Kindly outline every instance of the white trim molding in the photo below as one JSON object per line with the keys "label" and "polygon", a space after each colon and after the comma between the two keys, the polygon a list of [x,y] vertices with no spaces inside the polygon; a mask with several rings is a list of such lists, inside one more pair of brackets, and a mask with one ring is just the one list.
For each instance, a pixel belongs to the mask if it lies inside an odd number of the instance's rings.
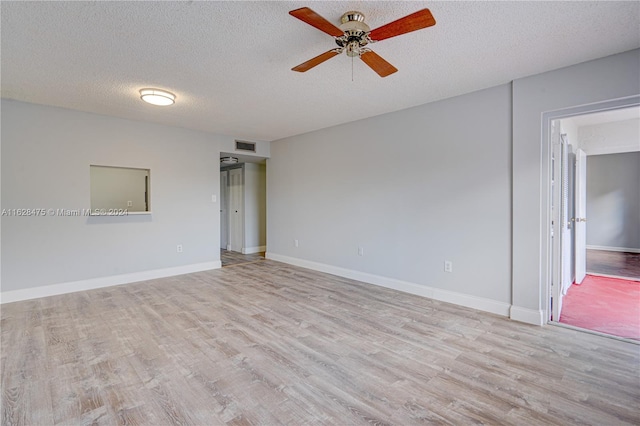
{"label": "white trim molding", "polygon": [[254,247],[242,248],[242,254],[251,254],[265,252],[266,250],[266,246],[258,246]]}
{"label": "white trim molding", "polygon": [[427,286],[386,277],[371,274],[334,266],[268,252],[264,255],[268,259],[339,276],[416,295],[483,311],[503,316],[508,318],[510,305],[506,303],[466,294],[459,293]]}
{"label": "white trim molding", "polygon": [[3,292],[0,293],[0,304],[64,294],[107,287],[155,279],[168,277],[221,268],[221,260],[209,262],[145,271],[90,279],[49,285]]}
{"label": "white trim molding", "polygon": [[591,245],[587,245],[586,247],[587,249],[596,250],[608,251],[619,252],[640,253],[640,249],[638,248],[631,248],[617,247],[603,246]]}
{"label": "white trim molding", "polygon": [[545,324],[544,319],[543,311],[520,307],[513,305],[511,305],[509,318],[513,320],[529,324],[541,326]]}

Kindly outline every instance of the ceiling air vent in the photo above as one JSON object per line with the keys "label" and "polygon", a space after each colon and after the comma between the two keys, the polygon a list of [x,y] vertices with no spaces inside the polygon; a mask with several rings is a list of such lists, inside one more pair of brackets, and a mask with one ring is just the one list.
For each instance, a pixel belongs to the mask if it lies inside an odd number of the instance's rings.
{"label": "ceiling air vent", "polygon": [[256,143],[252,142],[241,141],[235,140],[236,146],[236,151],[241,151],[256,152]]}

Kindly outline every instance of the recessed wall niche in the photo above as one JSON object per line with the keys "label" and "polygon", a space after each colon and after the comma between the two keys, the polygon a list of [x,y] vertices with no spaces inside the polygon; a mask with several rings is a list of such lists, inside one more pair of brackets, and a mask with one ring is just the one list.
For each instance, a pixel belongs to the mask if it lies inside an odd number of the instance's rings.
{"label": "recessed wall niche", "polygon": [[94,165],[90,165],[90,190],[91,198],[90,203],[92,214],[107,214],[125,211],[129,214],[133,213],[142,214],[151,212],[150,203],[150,169]]}

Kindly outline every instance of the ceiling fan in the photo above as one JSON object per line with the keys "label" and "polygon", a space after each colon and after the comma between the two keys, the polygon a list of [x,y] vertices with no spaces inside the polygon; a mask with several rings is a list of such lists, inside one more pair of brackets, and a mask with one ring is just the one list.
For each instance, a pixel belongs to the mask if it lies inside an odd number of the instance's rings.
{"label": "ceiling fan", "polygon": [[289,14],[318,29],[334,37],[336,43],[339,47],[332,49],[313,58],[293,68],[292,71],[304,72],[345,51],[349,57],[358,57],[381,77],[385,77],[396,72],[396,68],[366,46],[372,43],[435,25],[436,22],[429,9],[423,9],[370,31],[369,25],[364,23],[364,14],[357,11],[349,11],[341,16],[341,26],[336,26],[308,7],[304,7],[289,12]]}

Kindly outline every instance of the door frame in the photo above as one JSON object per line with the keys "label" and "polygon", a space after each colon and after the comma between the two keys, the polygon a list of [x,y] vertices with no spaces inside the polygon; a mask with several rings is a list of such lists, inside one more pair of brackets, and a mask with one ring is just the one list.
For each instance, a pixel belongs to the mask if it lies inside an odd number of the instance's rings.
{"label": "door frame", "polygon": [[542,232],[541,251],[541,269],[543,282],[541,286],[541,294],[543,317],[544,323],[556,323],[557,321],[551,321],[552,310],[550,305],[552,292],[553,264],[562,260],[553,252],[551,235],[552,225],[552,220],[561,220],[561,212],[557,209],[552,213],[552,192],[551,188],[552,178],[552,159],[551,121],[581,115],[631,107],[640,106],[640,95],[633,96],[549,111],[542,113],[542,160],[541,167],[542,185],[541,202],[542,206],[541,225]]}
{"label": "door frame", "polygon": [[[561,261],[552,261],[552,274],[550,304],[552,313],[551,317],[554,321],[560,318],[565,285],[570,276],[567,276],[568,269],[567,264],[571,255],[572,244],[571,239],[571,229],[568,215],[569,211],[568,203],[570,166],[569,161],[569,145],[560,128],[561,120],[551,120],[551,129],[553,174],[552,187],[552,257]],[[556,130],[554,131],[554,121]]]}

